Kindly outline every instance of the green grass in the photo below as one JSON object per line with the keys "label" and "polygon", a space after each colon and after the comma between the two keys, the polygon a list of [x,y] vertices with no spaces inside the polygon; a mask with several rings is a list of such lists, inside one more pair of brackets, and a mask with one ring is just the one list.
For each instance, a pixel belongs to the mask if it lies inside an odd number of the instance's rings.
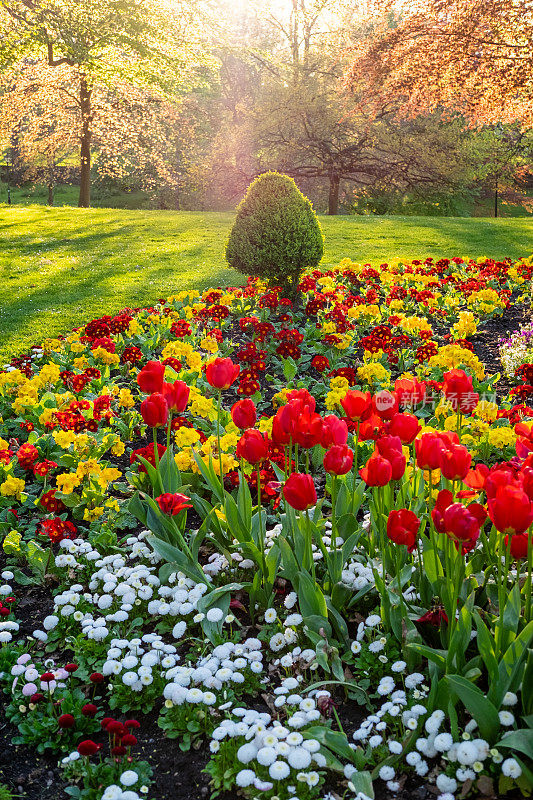
{"label": "green grass", "polygon": [[[125,306],[145,306],[180,289],[243,283],[243,276],[227,268],[224,259],[224,243],[234,218],[233,213],[145,211],[9,206],[0,205],[0,363],[48,337],[65,332],[99,315],[116,312]],[[429,256],[518,257],[530,255],[533,250],[533,222],[529,219],[483,219],[408,217],[320,217],[327,243],[323,265],[331,265],[346,257],[376,265],[393,257],[422,258]]]}

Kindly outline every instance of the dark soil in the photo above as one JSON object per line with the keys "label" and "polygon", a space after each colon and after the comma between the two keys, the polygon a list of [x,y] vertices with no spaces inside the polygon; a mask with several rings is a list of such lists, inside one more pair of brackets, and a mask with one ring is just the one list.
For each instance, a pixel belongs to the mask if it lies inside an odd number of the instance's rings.
{"label": "dark soil", "polygon": [[522,325],[531,320],[531,312],[529,304],[523,303],[509,307],[501,317],[495,317],[484,324],[477,334],[470,338],[475,354],[485,366],[485,370],[488,375],[500,372],[502,376],[495,387],[497,398],[501,399],[507,395],[510,389],[517,385],[517,381],[510,379],[504,375],[499,353],[499,338],[508,336]]}

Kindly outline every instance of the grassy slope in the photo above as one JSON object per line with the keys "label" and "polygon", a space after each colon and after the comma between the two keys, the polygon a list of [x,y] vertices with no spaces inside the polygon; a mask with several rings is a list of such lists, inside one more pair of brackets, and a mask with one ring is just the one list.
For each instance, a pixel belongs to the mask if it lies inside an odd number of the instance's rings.
{"label": "grassy slope", "polygon": [[[0,360],[18,354],[45,337],[64,332],[101,314],[115,312],[126,306],[146,305],[177,290],[243,282],[242,276],[225,267],[224,245],[234,214],[61,208],[0,206]],[[533,222],[529,219],[484,219],[409,217],[321,217],[327,246],[323,264],[334,264],[344,257],[376,264],[393,257],[422,258],[429,256],[490,256],[498,258],[527,256],[533,249]]]}

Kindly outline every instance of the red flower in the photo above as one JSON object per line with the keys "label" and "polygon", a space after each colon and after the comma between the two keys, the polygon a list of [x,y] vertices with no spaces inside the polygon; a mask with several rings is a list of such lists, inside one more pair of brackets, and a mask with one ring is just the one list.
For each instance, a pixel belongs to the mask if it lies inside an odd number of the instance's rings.
{"label": "red flower", "polygon": [[173,516],[178,514],[186,508],[191,508],[193,504],[185,502],[191,498],[179,493],[165,493],[156,498],[156,500],[162,513]]}
{"label": "red flower", "polygon": [[53,672],[44,672],[40,677],[40,681],[45,683],[49,683],[55,680],[55,676]]}
{"label": "red flower", "polygon": [[392,470],[392,480],[399,480],[404,474],[406,466],[406,459],[402,451],[402,444],[400,438],[395,436],[384,436],[376,441],[376,446],[379,454],[390,462]]}
{"label": "red flower", "polygon": [[426,392],[426,384],[423,382],[418,382],[417,380],[405,379],[397,379],[395,382],[395,393],[399,403],[399,405],[405,408],[412,408],[420,403],[424,399]]}
{"label": "red flower", "polygon": [[446,449],[446,446],[438,434],[430,433],[425,433],[415,441],[415,445],[417,466],[421,469],[426,470],[432,470],[440,468],[442,461],[442,456]]}
{"label": "red flower", "polygon": [[529,496],[517,485],[505,485],[499,487],[493,497],[488,499],[489,516],[498,531],[512,535],[521,534],[529,528],[533,521],[533,508]]}
{"label": "red flower", "polygon": [[77,664],[73,663],[69,663],[65,665],[64,669],[69,673],[73,673],[78,670],[79,666]]}
{"label": "red flower", "polygon": [[92,718],[97,714],[98,710],[97,706],[91,703],[87,703],[82,707],[81,712],[85,717]]}
{"label": "red flower", "polygon": [[137,376],[137,382],[142,391],[147,394],[160,393],[163,387],[165,368],[163,364],[158,361],[149,361],[141,370]]}
{"label": "red flower", "polygon": [[78,745],[77,750],[81,756],[89,757],[94,755],[101,749],[102,745],[97,744],[91,740],[84,740]]}
{"label": "red flower", "polygon": [[105,680],[105,676],[101,673],[97,672],[90,674],[89,679],[90,681],[95,684],[103,683]]}
{"label": "red flower", "polygon": [[39,457],[39,453],[37,449],[33,444],[26,443],[21,446],[17,452],[17,459],[19,464],[23,469],[28,470],[32,469],[34,464]]}
{"label": "red flower", "polygon": [[327,449],[334,445],[346,445],[348,436],[348,428],[345,422],[336,416],[334,415],[328,415],[323,420],[320,444],[326,449]]}
{"label": "red flower", "polygon": [[247,398],[236,402],[231,409],[232,420],[237,427],[243,430],[251,428],[255,425],[257,418],[256,406],[251,399]]}
{"label": "red flower", "polygon": [[315,505],[317,501],[316,489],[311,475],[303,473],[297,473],[293,472],[286,481],[283,487],[283,495],[287,503],[296,510],[305,510]]}
{"label": "red flower", "polygon": [[452,445],[452,448],[443,452],[440,468],[445,478],[452,481],[459,480],[463,480],[467,475],[469,471],[472,459],[471,455],[466,447],[459,445]]}
{"label": "red flower", "polygon": [[446,397],[450,402],[454,410],[464,413],[471,412],[477,406],[479,399],[479,395],[474,391],[473,387],[472,378],[465,373],[464,370],[454,369],[443,374],[443,390]]}
{"label": "red flower", "polygon": [[308,449],[313,447],[319,443],[321,438],[323,423],[321,416],[308,408],[304,408],[302,412],[298,417],[294,426],[293,437],[294,441],[302,447]]}
{"label": "red flower", "polygon": [[368,486],[384,486],[392,479],[392,468],[391,464],[387,459],[382,457],[378,452],[374,452],[367,462],[365,466],[359,470],[359,474]]}
{"label": "red flower", "polygon": [[208,364],[205,371],[207,380],[210,385],[219,390],[228,389],[237,378],[240,371],[240,367],[234,363],[230,358],[217,358]]}
{"label": "red flower", "polygon": [[184,411],[188,402],[190,390],[186,383],[178,380],[173,383],[163,383],[161,392],[167,403],[169,410],[179,413]]}
{"label": "red flower", "polygon": [[69,729],[75,726],[75,720],[74,716],[68,713],[64,713],[58,717],[58,724],[59,728],[64,729]]}
{"label": "red flower", "polygon": [[313,357],[311,362],[311,366],[319,372],[323,372],[330,367],[329,361],[327,357],[322,355],[317,355]]}
{"label": "red flower", "polygon": [[406,545],[409,552],[412,552],[416,546],[417,536],[420,524],[420,521],[413,512],[404,508],[397,510],[392,510],[389,514],[387,525],[387,535],[390,540],[397,544]]}
{"label": "red flower", "polygon": [[249,429],[245,431],[237,443],[236,454],[238,458],[243,458],[254,466],[262,461],[267,457],[269,449],[268,441],[267,437],[258,431]]}
{"label": "red flower", "polygon": [[351,469],[353,464],[354,454],[352,450],[344,443],[339,445],[334,445],[325,453],[323,461],[324,468],[326,472],[337,475],[343,475],[348,473]]}
{"label": "red flower", "polygon": [[384,420],[391,420],[394,415],[398,413],[398,402],[396,396],[392,393],[386,390],[381,390],[375,394],[372,400],[372,405],[376,413]]}
{"label": "red flower", "polygon": [[[139,457],[141,457],[148,461],[153,466],[155,466],[155,453],[153,443],[144,447],[132,451],[130,458],[130,464],[133,464],[137,460],[139,464],[139,473],[146,473],[146,466],[139,461]],[[166,447],[158,443],[157,446],[159,458],[160,460],[166,451]]]}
{"label": "red flower", "polygon": [[474,490],[480,490],[484,488],[487,475],[489,474],[489,468],[483,464],[479,464],[468,472],[463,481],[469,487]]}
{"label": "red flower", "polygon": [[140,724],[137,720],[133,719],[128,719],[123,723],[125,728],[129,730],[130,729],[140,729]]}
{"label": "red flower", "polygon": [[134,734],[128,733],[122,737],[121,743],[126,747],[131,747],[136,745],[138,740],[136,739],[138,738],[133,735]]}
{"label": "red flower", "polygon": [[[523,534],[519,534],[511,536],[510,541],[510,552],[513,559],[518,560],[526,559],[528,555],[528,540],[531,545],[531,537]],[[509,536],[505,536],[505,545],[507,549],[509,546]]]}
{"label": "red flower", "polygon": [[396,413],[389,422],[388,429],[389,434],[399,437],[403,444],[408,444],[413,442],[421,428],[418,418],[412,414],[408,413]]}
{"label": "red flower", "polygon": [[160,393],[153,393],[142,402],[140,408],[140,412],[145,423],[151,427],[160,427],[166,425],[168,418],[168,406],[164,396]]}
{"label": "red flower", "polygon": [[448,624],[448,618],[443,608],[439,606],[438,608],[430,610],[424,613],[421,617],[416,620],[416,622],[421,623],[426,623],[431,625],[435,627],[440,627],[440,624],[443,623]]}
{"label": "red flower", "polygon": [[360,421],[369,417],[372,409],[371,397],[370,392],[363,392],[356,390],[349,390],[341,401],[342,407],[349,418],[354,421]]}

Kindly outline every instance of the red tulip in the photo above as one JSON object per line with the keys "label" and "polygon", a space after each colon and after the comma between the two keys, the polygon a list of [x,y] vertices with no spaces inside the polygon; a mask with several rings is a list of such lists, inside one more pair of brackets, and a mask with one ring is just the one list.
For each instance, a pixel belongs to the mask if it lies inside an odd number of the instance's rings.
{"label": "red tulip", "polygon": [[440,468],[442,460],[442,456],[446,449],[446,446],[441,438],[437,434],[431,433],[425,433],[419,438],[415,440],[415,445],[417,466],[421,469],[426,470],[432,470]]}
{"label": "red tulip", "polygon": [[190,498],[183,494],[177,493],[164,493],[156,498],[156,500],[162,513],[173,516],[178,514],[186,508],[192,507],[192,504],[187,502]]}
{"label": "red tulip", "polygon": [[418,418],[412,414],[408,413],[396,413],[389,422],[388,429],[389,434],[399,437],[403,444],[409,444],[413,442],[418,434],[421,428]]}
{"label": "red tulip", "polygon": [[395,394],[398,400],[399,405],[405,408],[412,408],[422,402],[425,397],[426,391],[426,383],[415,380],[402,378],[395,381]]}
{"label": "red tulip", "polygon": [[372,413],[362,421],[358,423],[359,437],[361,441],[375,440],[383,433],[384,427],[384,421],[376,414]]}
{"label": "red tulip", "polygon": [[398,413],[398,400],[394,394],[386,390],[381,390],[375,394],[372,400],[372,405],[376,413],[384,420],[391,420],[394,415]]}
{"label": "red tulip", "polygon": [[453,369],[443,375],[443,390],[446,397],[452,405],[453,409],[462,413],[472,412],[479,402],[479,395],[474,391],[473,387],[472,378],[465,373],[464,370],[457,369]]}
{"label": "red tulip", "polygon": [[[526,559],[528,555],[528,539],[531,547],[531,538],[524,534],[512,535],[510,541],[510,552],[513,559],[518,560]],[[509,536],[505,536],[505,545],[507,549],[509,546]]]}
{"label": "red tulip", "polygon": [[298,401],[300,408],[307,408],[313,413],[316,409],[316,399],[311,395],[307,389],[303,388],[304,389],[291,390],[286,394],[287,402]]}
{"label": "red tulip", "polygon": [[514,485],[520,487],[516,480],[516,475],[510,466],[500,465],[491,469],[486,476],[484,488],[488,499],[495,497],[498,489],[505,486]]}
{"label": "red tulip", "polygon": [[219,390],[224,390],[229,388],[237,378],[240,372],[240,367],[234,363],[230,358],[217,358],[208,364],[205,371],[207,380],[210,385]]}
{"label": "red tulip", "polygon": [[475,502],[466,507],[459,503],[454,503],[452,493],[448,490],[441,490],[438,495],[435,507],[431,514],[436,530],[445,533],[455,541],[461,543],[463,549],[470,549],[477,540],[481,526],[486,518],[486,513],[483,507]]}
{"label": "red tulip", "polygon": [[325,453],[323,461],[324,468],[326,472],[337,475],[343,475],[348,473],[352,468],[354,456],[353,451],[344,444],[342,445],[334,445]]}
{"label": "red tulip", "polygon": [[323,422],[320,415],[305,408],[295,422],[293,436],[294,442],[306,449],[310,449],[316,445],[321,441]]}
{"label": "red tulip", "polygon": [[149,361],[146,364],[137,375],[137,382],[142,391],[148,394],[155,393],[160,393],[162,390],[164,379],[165,366],[158,361]]}
{"label": "red tulip", "polygon": [[326,449],[327,449],[334,445],[346,445],[348,436],[348,429],[346,423],[338,417],[334,415],[328,415],[323,420],[320,444]]}
{"label": "red tulip", "polygon": [[287,503],[296,510],[305,510],[315,505],[317,501],[316,489],[311,475],[304,473],[292,473],[283,486],[283,495]]}
{"label": "red tulip", "polygon": [[443,453],[440,468],[445,478],[452,481],[458,480],[462,480],[467,476],[471,463],[472,457],[465,446],[457,445]]}
{"label": "red tulip", "polygon": [[360,421],[367,418],[370,414],[372,409],[371,398],[370,392],[363,392],[356,390],[349,390],[341,401],[341,404],[347,416],[354,421]]}
{"label": "red tulip", "polygon": [[418,532],[420,525],[420,521],[414,513],[406,508],[396,510],[392,510],[389,514],[387,525],[387,535],[390,540],[397,544],[406,545],[409,552],[412,552],[416,546]]}
{"label": "red tulip", "polygon": [[236,402],[232,407],[231,412],[232,420],[237,427],[243,430],[251,428],[255,425],[257,418],[256,406],[250,398],[246,398]]}
{"label": "red tulip", "polygon": [[391,463],[376,452],[368,459],[366,466],[359,470],[359,474],[368,486],[384,486],[392,479],[392,468]]}
{"label": "red tulip", "polygon": [[484,488],[487,475],[489,474],[489,468],[483,464],[479,464],[469,471],[463,480],[463,482],[473,490],[480,490]]}
{"label": "red tulip", "polygon": [[173,383],[163,383],[162,393],[167,403],[169,410],[179,413],[183,412],[187,405],[189,398],[190,390],[186,383],[182,381],[176,381]]}
{"label": "red tulip", "polygon": [[243,458],[251,464],[255,465],[263,461],[268,455],[269,449],[268,440],[265,435],[256,430],[246,430],[238,441],[236,449],[236,454],[238,458]]}
{"label": "red tulip", "polygon": [[398,436],[384,436],[376,441],[376,446],[379,454],[390,462],[392,470],[392,480],[399,480],[404,474],[406,466],[406,459],[402,451],[402,443]]}
{"label": "red tulip", "polygon": [[533,522],[533,506],[528,496],[519,486],[511,485],[503,485],[497,489],[495,495],[488,500],[489,516],[498,531],[513,535],[524,533]]}
{"label": "red tulip", "polygon": [[140,412],[145,423],[151,427],[158,427],[166,425],[168,418],[168,406],[164,396],[160,393],[153,393],[141,403]]}

